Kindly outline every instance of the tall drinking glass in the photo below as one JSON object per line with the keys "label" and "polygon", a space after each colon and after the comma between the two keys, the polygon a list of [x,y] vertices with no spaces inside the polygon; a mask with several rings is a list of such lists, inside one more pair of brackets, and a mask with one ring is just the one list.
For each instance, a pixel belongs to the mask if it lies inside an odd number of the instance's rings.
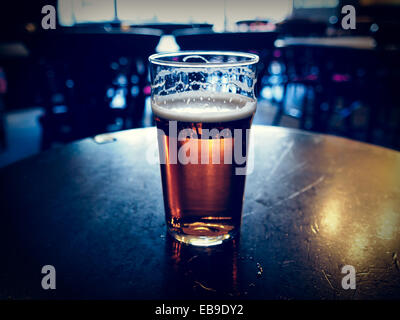
{"label": "tall drinking glass", "polygon": [[234,237],[239,232],[241,221],[246,173],[250,173],[247,158],[250,128],[256,108],[256,98],[254,92],[258,56],[249,53],[229,52],[184,51],[176,53],[150,55],[152,88],[151,105],[158,131],[158,140],[165,212],[168,232],[177,240],[194,245],[205,246],[219,244]]}

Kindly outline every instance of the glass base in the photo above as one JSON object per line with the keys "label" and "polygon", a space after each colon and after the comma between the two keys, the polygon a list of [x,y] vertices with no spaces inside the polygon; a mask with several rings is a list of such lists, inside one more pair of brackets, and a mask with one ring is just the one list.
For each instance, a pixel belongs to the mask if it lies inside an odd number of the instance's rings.
{"label": "glass base", "polygon": [[175,239],[178,241],[195,246],[212,246],[219,245],[234,238],[236,233],[237,232],[231,232],[229,233],[212,236],[191,235],[179,233],[174,231],[175,230],[168,229],[168,233]]}

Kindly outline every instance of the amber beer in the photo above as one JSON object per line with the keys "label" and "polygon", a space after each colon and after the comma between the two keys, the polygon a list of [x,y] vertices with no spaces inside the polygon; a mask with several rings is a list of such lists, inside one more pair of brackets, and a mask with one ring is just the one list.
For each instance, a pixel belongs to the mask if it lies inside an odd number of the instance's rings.
{"label": "amber beer", "polygon": [[168,231],[178,240],[196,245],[213,245],[235,236],[240,228],[244,194],[246,162],[248,150],[248,134],[256,107],[256,100],[244,96],[231,93],[197,93],[192,91],[157,97],[152,99],[152,108],[157,126],[164,202]]}

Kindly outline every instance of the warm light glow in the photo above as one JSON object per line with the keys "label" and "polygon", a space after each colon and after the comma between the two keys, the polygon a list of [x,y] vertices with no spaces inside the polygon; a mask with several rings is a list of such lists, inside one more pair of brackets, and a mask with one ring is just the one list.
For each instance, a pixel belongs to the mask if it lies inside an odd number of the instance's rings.
{"label": "warm light glow", "polygon": [[377,236],[382,239],[387,240],[392,240],[396,232],[399,232],[400,217],[400,213],[396,212],[392,210],[389,209],[383,213],[381,217],[377,232]]}
{"label": "warm light glow", "polygon": [[355,234],[353,238],[350,238],[351,242],[351,245],[349,249],[348,255],[350,259],[359,263],[366,258],[366,255],[369,243],[368,234],[366,233],[357,233],[359,234]]}
{"label": "warm light glow", "polygon": [[130,25],[125,23],[121,23],[120,27],[121,31],[125,31],[125,32],[130,30]]}
{"label": "warm light glow", "polygon": [[341,213],[341,205],[339,201],[333,198],[334,199],[329,199],[329,200],[326,205],[322,212],[321,223],[322,231],[326,231],[330,234],[335,234],[337,231],[339,226]]}
{"label": "warm light glow", "polygon": [[36,31],[36,25],[33,23],[27,23],[25,27],[25,28],[28,32],[32,32]]}

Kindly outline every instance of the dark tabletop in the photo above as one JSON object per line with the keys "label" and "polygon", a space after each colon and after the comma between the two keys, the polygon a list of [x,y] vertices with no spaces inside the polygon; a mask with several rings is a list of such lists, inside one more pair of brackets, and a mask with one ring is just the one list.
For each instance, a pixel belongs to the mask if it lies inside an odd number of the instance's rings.
{"label": "dark tabletop", "polygon": [[[43,153],[0,170],[0,248],[2,258],[0,262],[0,298],[13,299],[60,298],[114,298],[119,299],[196,298],[315,299],[345,299],[400,298],[400,153],[386,149],[340,138],[281,128],[254,126],[254,172],[247,177],[243,222],[240,237],[221,246],[199,249],[174,242],[166,234],[159,167],[155,160],[157,155],[156,132],[154,128],[132,130],[113,134],[115,141],[103,144],[87,139]],[[43,290],[41,269],[44,265],[53,265],[56,270],[56,290]],[[342,289],[342,270],[344,265],[352,265],[356,272],[356,289]]]}

